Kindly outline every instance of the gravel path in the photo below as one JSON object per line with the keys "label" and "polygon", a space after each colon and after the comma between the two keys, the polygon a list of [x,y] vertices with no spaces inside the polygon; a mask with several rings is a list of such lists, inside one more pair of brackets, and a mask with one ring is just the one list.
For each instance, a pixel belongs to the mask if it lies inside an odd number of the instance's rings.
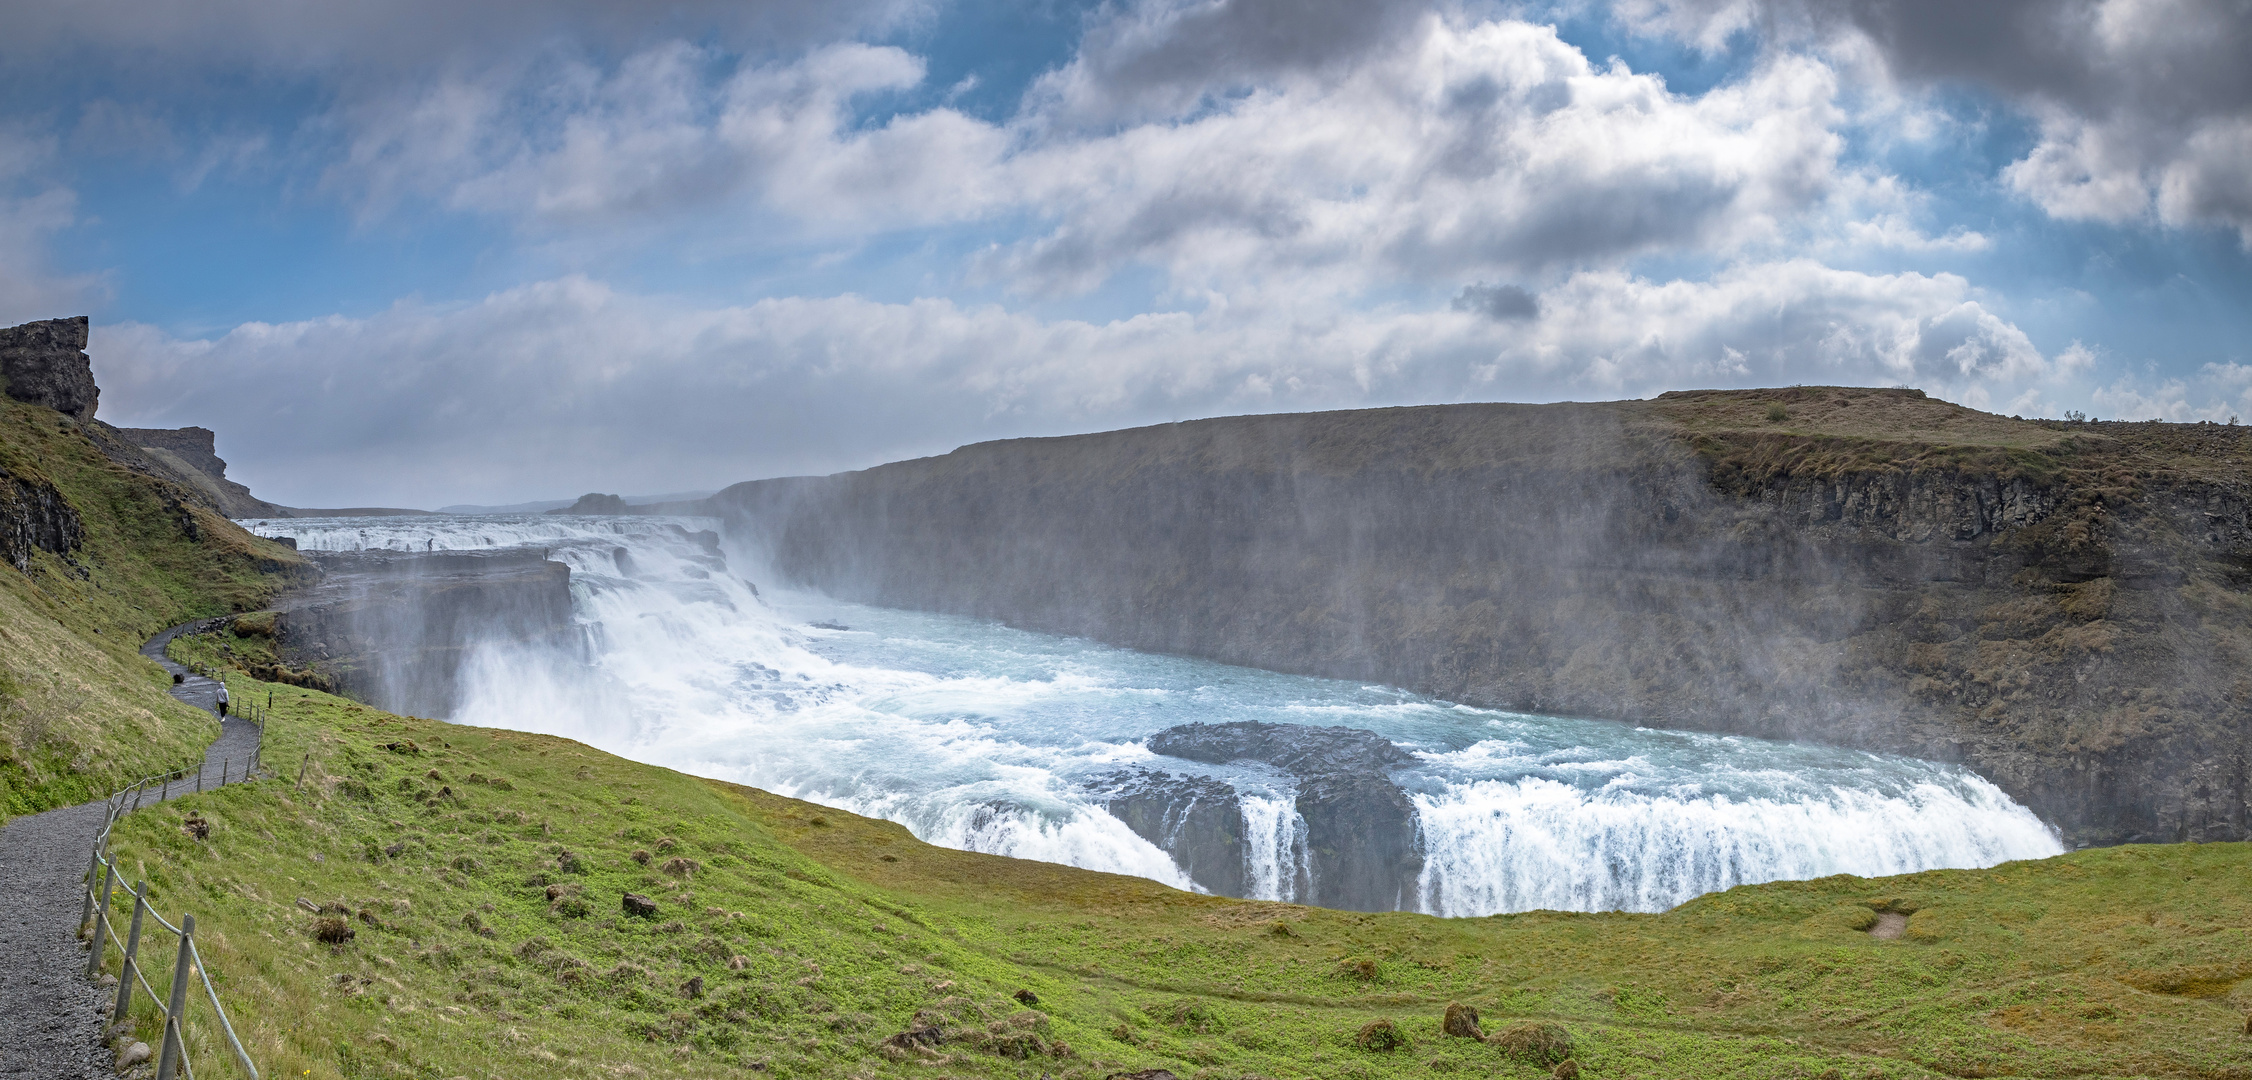
{"label": "gravel path", "polygon": [[[12,819],[0,832],[0,1078],[113,1078],[113,1055],[102,1041],[102,1028],[114,991],[99,988],[85,980],[86,951],[75,935],[83,902],[80,887],[93,844],[105,821],[105,804],[99,801]],[[220,738],[208,748],[202,771],[202,786],[242,780],[260,739],[256,725],[227,717]],[[218,683],[193,674],[164,656],[164,647],[175,635],[206,625],[200,621],[166,629],[140,650],[185,680],[172,688],[173,697],[214,711]],[[197,776],[172,783],[171,798],[197,791]],[[162,985],[161,970],[150,981]]]}

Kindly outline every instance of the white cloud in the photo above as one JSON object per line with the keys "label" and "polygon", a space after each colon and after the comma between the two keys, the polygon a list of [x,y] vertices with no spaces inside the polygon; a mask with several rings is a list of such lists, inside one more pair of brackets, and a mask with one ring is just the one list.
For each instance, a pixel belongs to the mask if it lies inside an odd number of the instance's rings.
{"label": "white cloud", "polygon": [[2092,391],[2093,414],[2105,419],[2134,420],[2160,419],[2172,422],[2208,421],[2226,423],[2252,417],[2252,366],[2232,362],[2207,364],[2187,376],[2170,376],[2152,372],[2130,373]]}
{"label": "white cloud", "polygon": [[357,192],[374,213],[410,193],[543,229],[694,214],[713,231],[786,229],[848,235],[967,221],[1031,223],[1029,236],[1000,239],[979,267],[1026,293],[1068,293],[1094,287],[1129,265],[1160,267],[1179,290],[1234,288],[1272,278],[1273,287],[1348,292],[1378,282],[1534,275],[1618,262],[1659,250],[1723,255],[1780,236],[1838,186],[1836,79],[1821,62],[1784,56],[1742,80],[1694,97],[1670,93],[1659,78],[1592,63],[1549,28],[1508,20],[1459,24],[1428,16],[1382,50],[1332,70],[1292,72],[1193,112],[1090,133],[1052,123],[1053,95],[1033,94],[1033,110],[1002,126],[939,107],[863,127],[855,121],[858,98],[920,85],[923,63],[900,49],[838,44],[780,63],[747,62],[725,72],[716,53],[676,43],[639,52],[611,71],[571,61],[446,82],[338,114],[353,143],[329,182]]}
{"label": "white cloud", "polygon": [[204,422],[221,431],[221,450],[262,496],[297,505],[435,505],[597,489],[668,490],[781,474],[862,466],[987,438],[1089,430],[1207,415],[1481,399],[1528,400],[1638,396],[1683,386],[1819,382],[1916,385],[1978,404],[2057,374],[2016,328],[1988,311],[1960,278],[1864,274],[1794,261],[1742,266],[1708,281],[1650,281],[1615,271],[1581,272],[1541,295],[1537,319],[1500,322],[1476,311],[1348,310],[1320,301],[1229,305],[1092,323],[930,299],[888,304],[852,296],[774,299],[736,307],[699,308],[574,277],[516,288],[455,308],[404,304],[370,318],[245,325],[211,341],[180,341],[146,326],[98,327],[93,352],[112,421],[167,426]]}
{"label": "white cloud", "polygon": [[2006,184],[2058,218],[2123,223],[2151,221],[2177,227],[2217,226],[2233,230],[2252,249],[2252,79],[2252,9],[2239,0],[1739,0],[1631,0],[1617,10],[1630,26],[1717,49],[1738,31],[1758,31],[1775,50],[1809,49],[1833,59],[1873,50],[1893,77],[1915,84],[1972,83],[1994,89],[2038,121],[2037,144],[2001,173]]}

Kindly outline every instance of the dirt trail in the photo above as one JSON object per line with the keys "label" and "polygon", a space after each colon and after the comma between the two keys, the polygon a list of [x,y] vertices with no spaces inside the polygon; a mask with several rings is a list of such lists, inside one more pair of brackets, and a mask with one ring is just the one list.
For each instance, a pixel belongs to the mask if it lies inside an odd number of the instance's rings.
{"label": "dirt trail", "polygon": [[[86,951],[76,935],[82,903],[79,884],[105,819],[105,803],[98,801],[16,818],[0,829],[0,992],[0,1078],[112,1078],[113,1056],[102,1040],[103,1009],[113,993],[85,980]],[[200,777],[203,788],[244,779],[260,741],[257,725],[229,717],[222,720],[222,734],[207,750]],[[177,634],[203,625],[199,622],[169,628],[150,640],[140,651],[184,679],[170,690],[177,699],[215,713],[218,682],[189,672],[163,655],[165,647]],[[197,776],[171,783],[169,797],[198,791]]]}

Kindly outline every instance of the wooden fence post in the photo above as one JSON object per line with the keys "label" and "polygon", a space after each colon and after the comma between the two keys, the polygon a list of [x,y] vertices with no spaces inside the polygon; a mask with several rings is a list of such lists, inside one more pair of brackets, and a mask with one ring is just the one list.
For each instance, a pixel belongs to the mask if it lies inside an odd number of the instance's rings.
{"label": "wooden fence post", "polygon": [[143,914],[146,908],[146,894],[145,881],[138,881],[133,888],[135,902],[121,965],[119,987],[111,1015],[112,1023],[125,1022],[131,1003],[131,989],[138,977],[137,960],[137,947],[141,932]]}
{"label": "wooden fence post", "polygon": [[191,942],[195,924],[193,914],[183,914],[181,938],[166,1013],[166,1019],[158,1068],[155,1075],[158,1080],[173,1080],[184,1052],[183,1034],[180,1021],[186,1002],[191,954]]}
{"label": "wooden fence post", "polygon": [[93,898],[94,878],[100,871],[100,858],[99,843],[90,854],[86,880],[87,895],[82,908],[82,916],[78,927],[83,928],[93,915]]}
{"label": "wooden fence post", "polygon": [[[90,954],[86,974],[90,980],[99,973],[103,957],[107,927],[108,906],[113,892],[116,875],[114,864],[105,867],[99,898],[93,904],[93,927]],[[100,852],[98,843],[95,851]]]}

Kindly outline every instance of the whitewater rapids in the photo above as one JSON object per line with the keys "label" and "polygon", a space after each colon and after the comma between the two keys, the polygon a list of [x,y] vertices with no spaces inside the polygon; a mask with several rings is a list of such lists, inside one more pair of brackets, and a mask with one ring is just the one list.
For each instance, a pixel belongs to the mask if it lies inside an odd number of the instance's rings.
{"label": "whitewater rapids", "polygon": [[1471,708],[1386,688],[1140,653],[963,618],[876,608],[750,584],[746,553],[715,548],[695,534],[720,527],[706,518],[528,516],[246,520],[253,532],[294,538],[305,551],[539,548],[571,567],[573,602],[593,663],[529,647],[491,644],[472,655],[453,721],[566,736],[630,758],[900,822],[929,843],[1140,876],[1192,889],[1173,859],[1106,812],[1085,783],[1130,764],[1217,777],[1240,791],[1246,822],[1246,877],[1256,898],[1295,900],[1309,887],[1304,835],[1289,778],[1259,767],[1207,766],[1156,757],[1144,745],[1150,734],[1181,723],[1245,720],[1354,727],[1375,732],[1414,752],[1416,762],[1395,775],[1417,808],[1426,866],[1414,892],[1421,911],[1455,917],[1538,909],[1658,911],[1732,885],[1844,873],[1874,876],[2050,856],[2063,851],[2056,833],[1989,782],[1956,766],[1852,750]]}

